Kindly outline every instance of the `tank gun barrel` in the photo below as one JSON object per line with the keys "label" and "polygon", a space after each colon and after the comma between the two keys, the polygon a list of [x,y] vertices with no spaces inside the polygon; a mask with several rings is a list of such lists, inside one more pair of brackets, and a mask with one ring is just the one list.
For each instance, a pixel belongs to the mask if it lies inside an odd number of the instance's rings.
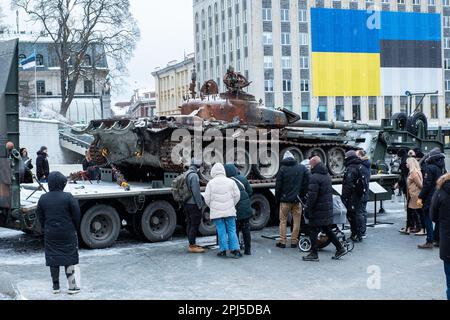
{"label": "tank gun barrel", "polygon": [[334,121],[318,121],[304,120],[300,120],[296,122],[289,125],[289,127],[298,128],[324,128],[340,130],[348,131],[357,130],[379,130],[382,128],[379,126],[364,124],[359,124],[350,122]]}

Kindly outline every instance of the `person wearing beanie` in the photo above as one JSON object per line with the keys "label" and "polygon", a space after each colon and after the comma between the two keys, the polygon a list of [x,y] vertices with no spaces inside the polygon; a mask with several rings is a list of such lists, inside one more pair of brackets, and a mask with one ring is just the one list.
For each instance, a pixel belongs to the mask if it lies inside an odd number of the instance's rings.
{"label": "person wearing beanie", "polygon": [[277,247],[282,248],[286,248],[287,236],[287,221],[289,213],[291,213],[293,218],[293,226],[291,248],[297,248],[299,240],[299,236],[302,210],[301,204],[299,203],[305,199],[308,189],[309,177],[308,172],[305,166],[298,163],[291,152],[287,151],[284,155],[281,163],[281,167],[277,176],[275,190],[275,197],[279,208],[280,226],[279,224],[280,234],[280,242],[277,243]]}
{"label": "person wearing beanie", "polygon": [[204,206],[204,202],[201,194],[200,183],[198,172],[202,164],[199,160],[195,159],[191,159],[191,164],[186,174],[186,182],[188,187],[192,194],[192,195],[188,200],[183,203],[183,209],[186,217],[187,227],[187,233],[189,242],[188,253],[203,253],[206,251],[204,249],[196,244],[196,239],[203,215],[202,211]]}
{"label": "person wearing beanie", "polygon": [[37,153],[36,166],[36,175],[38,180],[42,183],[47,183],[49,174],[50,173],[48,159],[48,148],[44,146],[43,145]]}
{"label": "person wearing beanie", "polygon": [[[369,187],[370,183],[371,175],[371,168],[372,164],[369,158],[364,150],[359,150],[357,151],[357,155],[363,162],[363,168],[361,168],[365,171],[363,173],[366,179],[366,183]],[[367,209],[367,205],[369,201],[369,190],[366,190],[362,202],[362,211],[364,218],[364,224],[362,224],[362,237],[366,239],[367,225],[367,218],[368,214]]]}
{"label": "person wearing beanie", "polygon": [[436,184],[440,177],[446,173],[445,164],[445,156],[440,148],[434,148],[429,154],[425,162],[426,162],[425,172],[423,186],[422,190],[419,195],[419,199],[417,201],[417,206],[423,209],[427,234],[426,244],[417,246],[420,249],[432,249],[433,245],[437,247],[439,244],[439,222],[433,229],[433,222],[430,215],[430,209],[433,197],[436,190]]}
{"label": "person wearing beanie", "polygon": [[341,198],[343,203],[347,209],[347,215],[351,228],[351,239],[355,242],[361,242],[363,239],[363,235],[365,220],[363,210],[363,202],[368,192],[367,177],[364,176],[365,168],[362,160],[357,155],[356,151],[352,150],[346,153],[345,164],[346,169],[343,180],[343,185]]}
{"label": "person wearing beanie", "polygon": [[[311,173],[305,209],[305,216],[309,221],[308,227],[310,232],[310,239],[318,239],[319,232],[323,232],[329,238],[336,248],[336,253],[333,259],[339,259],[347,253],[347,251],[342,245],[333,231],[331,227],[333,223],[333,195],[332,180],[325,165],[322,162],[320,157],[313,157],[310,161],[311,169]],[[317,241],[311,241],[311,245],[312,249],[310,254],[302,259],[305,261],[319,261]]]}

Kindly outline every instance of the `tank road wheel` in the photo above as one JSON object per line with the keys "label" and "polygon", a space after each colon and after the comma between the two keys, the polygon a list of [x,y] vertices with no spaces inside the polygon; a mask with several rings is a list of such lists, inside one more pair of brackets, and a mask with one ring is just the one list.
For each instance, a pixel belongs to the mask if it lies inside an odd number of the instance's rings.
{"label": "tank road wheel", "polygon": [[260,162],[261,159],[258,159],[258,164],[254,165],[253,168],[256,175],[259,179],[266,180],[270,180],[274,179],[277,175],[279,171],[280,167],[280,156],[277,152],[277,154],[271,150],[270,150],[267,155],[268,159],[264,161]]}
{"label": "tank road wheel", "polygon": [[151,242],[160,242],[168,240],[173,234],[175,230],[177,222],[177,217],[176,212],[171,204],[165,201],[156,201],[147,206],[147,207],[143,213],[141,220],[141,225],[142,231],[146,239]]}
{"label": "tank road wheel", "polygon": [[216,234],[216,228],[213,222],[211,220],[210,222],[210,217],[209,208],[207,208],[203,211],[203,215],[199,228],[199,233],[203,236],[211,236]]}
{"label": "tank road wheel", "polygon": [[105,205],[96,205],[88,210],[84,215],[81,222],[80,233],[83,241],[90,249],[99,249],[111,246],[118,238],[121,228],[121,223],[120,218],[117,212],[113,207]]}
{"label": "tank road wheel", "polygon": [[293,154],[295,159],[300,163],[304,160],[303,154],[299,148],[295,147],[289,147],[281,151],[280,158],[281,159],[283,159],[285,154],[285,153],[290,152]]}
{"label": "tank road wheel", "polygon": [[308,150],[307,150],[305,154],[305,159],[310,159],[315,156],[316,156],[320,157],[323,163],[324,163],[328,162],[326,161],[327,159],[325,151],[321,148],[312,148]]}
{"label": "tank road wheel", "polygon": [[345,170],[344,159],[345,161],[345,150],[341,148],[337,147],[333,148],[328,151],[327,164],[329,170],[333,176],[339,176],[344,174]]}
{"label": "tank road wheel", "polygon": [[250,220],[250,224],[251,230],[260,230],[264,229],[267,225],[270,219],[270,204],[266,197],[261,194],[254,194],[251,199],[251,206],[253,210],[253,216]]}
{"label": "tank road wheel", "polygon": [[252,171],[252,167],[250,159],[250,155],[248,150],[240,148],[235,148],[232,150],[227,151],[226,158],[224,159],[224,163],[230,163],[226,161],[229,159],[233,159],[232,163],[235,163],[241,175],[247,178],[251,173]]}

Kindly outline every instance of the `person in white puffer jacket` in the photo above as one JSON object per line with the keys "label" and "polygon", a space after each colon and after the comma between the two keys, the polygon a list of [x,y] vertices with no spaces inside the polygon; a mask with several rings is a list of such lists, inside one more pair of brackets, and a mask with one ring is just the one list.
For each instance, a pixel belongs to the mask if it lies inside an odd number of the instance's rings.
{"label": "person in white puffer jacket", "polygon": [[205,202],[210,209],[210,218],[214,223],[216,225],[219,241],[220,252],[218,254],[219,257],[227,257],[227,251],[230,250],[231,257],[236,258],[242,257],[236,231],[236,206],[240,199],[240,191],[235,182],[232,180],[226,177],[225,169],[223,164],[217,163],[212,167],[211,175],[213,178],[207,185],[204,196]]}

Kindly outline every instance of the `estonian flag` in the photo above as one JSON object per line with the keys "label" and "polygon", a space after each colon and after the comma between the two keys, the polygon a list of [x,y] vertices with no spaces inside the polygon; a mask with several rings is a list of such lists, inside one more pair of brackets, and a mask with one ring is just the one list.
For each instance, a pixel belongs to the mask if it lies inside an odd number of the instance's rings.
{"label": "estonian flag", "polygon": [[20,61],[20,63],[24,70],[25,70],[36,67],[36,53],[33,53],[33,54],[26,58]]}

